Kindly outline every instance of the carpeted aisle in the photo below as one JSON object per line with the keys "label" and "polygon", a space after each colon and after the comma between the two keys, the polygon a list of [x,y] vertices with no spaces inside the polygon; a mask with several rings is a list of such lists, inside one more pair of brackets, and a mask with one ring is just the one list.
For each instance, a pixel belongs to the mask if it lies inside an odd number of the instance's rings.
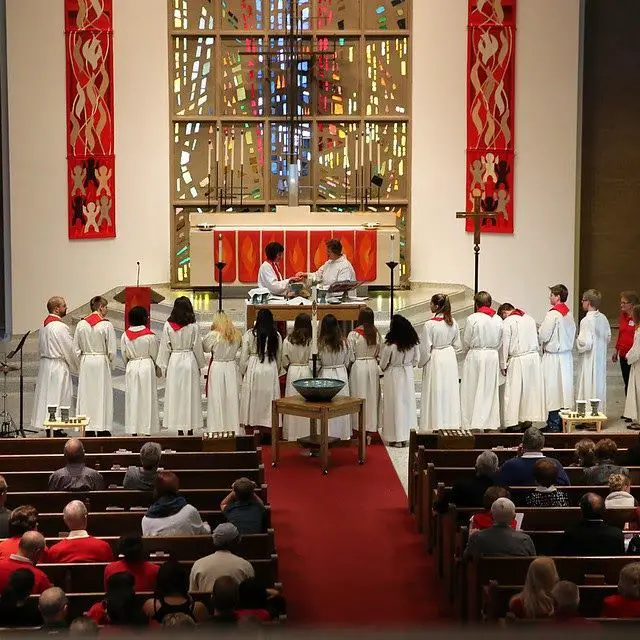
{"label": "carpeted aisle", "polygon": [[376,626],[413,627],[445,619],[449,613],[435,579],[432,559],[427,554],[406,507],[406,496],[384,446],[369,446],[365,466],[356,465],[356,448],[332,449],[332,467],[328,476],[322,476],[317,460],[301,456],[298,448],[284,448],[278,470],[270,467],[270,449],[266,446],[264,457],[281,577],[289,605],[289,618],[292,624],[351,627]]}

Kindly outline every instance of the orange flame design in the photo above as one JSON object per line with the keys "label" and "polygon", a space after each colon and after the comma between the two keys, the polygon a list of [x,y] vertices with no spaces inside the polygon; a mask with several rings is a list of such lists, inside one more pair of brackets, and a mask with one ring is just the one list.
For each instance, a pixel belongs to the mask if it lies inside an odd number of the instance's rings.
{"label": "orange flame design", "polygon": [[304,258],[304,254],[301,247],[300,242],[297,240],[293,249],[290,256],[291,264],[291,269],[293,273],[300,271],[304,271],[305,264],[303,264]]}
{"label": "orange flame design", "polygon": [[245,237],[242,243],[241,250],[241,257],[244,267],[248,273],[253,273],[257,264],[255,248],[251,237]]}
{"label": "orange flame design", "polygon": [[323,243],[318,245],[318,246],[314,255],[314,266],[316,270],[322,266],[326,260],[326,251]]}

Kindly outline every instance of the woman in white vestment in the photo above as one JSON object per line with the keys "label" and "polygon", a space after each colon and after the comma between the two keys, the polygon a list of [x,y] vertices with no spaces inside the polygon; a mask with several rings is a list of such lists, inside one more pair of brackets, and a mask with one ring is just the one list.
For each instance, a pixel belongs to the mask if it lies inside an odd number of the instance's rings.
{"label": "woman in white vestment", "polygon": [[200,371],[205,365],[202,343],[191,301],[184,295],[175,300],[172,312],[164,326],[160,346],[157,362],[166,378],[164,408],[163,429],[172,431],[202,429],[203,425]]}
{"label": "woman in white vestment", "polygon": [[409,431],[417,427],[417,409],[415,395],[414,367],[418,365],[420,356],[418,335],[409,321],[398,313],[391,317],[390,327],[380,357],[380,367],[384,373],[383,384],[383,414],[382,427],[384,440],[394,446],[406,446],[409,439]]}
{"label": "woman in white vestment", "polygon": [[635,325],[633,344],[626,357],[630,367],[629,381],[624,412],[624,416],[632,420],[628,428],[635,430],[640,430],[640,305],[634,305],[632,312],[632,318]]}
{"label": "woman in white vestment", "polygon": [[[306,313],[299,313],[295,320],[292,333],[283,340],[282,351],[282,367],[287,370],[285,396],[300,396],[293,385],[294,381],[312,377],[312,373],[310,368],[312,328],[310,315]],[[283,421],[283,436],[285,440],[295,441],[299,438],[308,436],[310,432],[310,422],[308,418],[285,415]]]}
{"label": "woman in white vestment", "polygon": [[[338,379],[344,381],[345,385],[337,395],[342,396],[349,396],[350,392],[347,368],[352,361],[352,354],[348,344],[344,338],[339,323],[334,315],[328,314],[322,318],[318,340],[318,349],[321,366],[319,377],[327,379]],[[329,436],[345,440],[350,440],[352,431],[350,415],[330,419],[328,428]]]}
{"label": "woman in white vestment", "polygon": [[147,310],[143,307],[138,306],[130,309],[128,316],[129,327],[123,334],[121,340],[121,354],[126,368],[125,379],[125,432],[130,435],[152,435],[160,432],[157,390],[157,375],[156,362],[158,354],[158,338],[147,326],[149,320]]}
{"label": "woman in white vestment", "polygon": [[243,336],[240,361],[240,373],[244,376],[242,386],[240,401],[240,424],[245,427],[254,427],[270,428],[272,424],[272,400],[280,398],[279,376],[281,367],[282,340],[276,329],[272,312],[268,309],[259,309],[253,329],[247,331]]}
{"label": "woman in white vestment", "polygon": [[264,288],[268,289],[271,294],[277,296],[284,296],[287,292],[290,282],[297,282],[298,278],[289,278],[285,279],[282,274],[282,261],[285,249],[279,242],[271,242],[266,245],[265,250],[266,260],[261,264],[258,274],[258,286]]}
{"label": "woman in white vestment", "polygon": [[[349,376],[350,396],[365,399],[365,428],[367,432],[377,432],[380,394],[380,373],[378,362],[381,344],[381,337],[374,323],[374,311],[368,307],[363,307],[360,311],[355,330],[350,332],[347,338],[354,360]],[[357,430],[357,416],[351,416],[353,430]]]}
{"label": "woman in white vestment", "polygon": [[237,435],[241,435],[239,416],[240,378],[236,356],[241,343],[242,334],[234,325],[230,317],[223,312],[214,315],[210,331],[203,340],[203,351],[211,354],[207,377],[207,432],[218,432],[233,431]]}
{"label": "woman in white vestment", "polygon": [[421,429],[430,431],[440,429],[460,428],[461,424],[459,374],[456,353],[462,350],[459,327],[452,317],[450,299],[444,294],[436,294],[431,299],[431,312],[435,315],[424,326],[420,348],[420,359],[419,366],[423,368],[420,425]]}

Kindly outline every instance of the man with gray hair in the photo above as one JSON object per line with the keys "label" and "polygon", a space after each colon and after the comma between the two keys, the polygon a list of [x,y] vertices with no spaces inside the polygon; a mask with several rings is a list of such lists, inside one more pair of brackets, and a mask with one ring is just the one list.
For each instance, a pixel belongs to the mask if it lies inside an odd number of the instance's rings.
{"label": "man with gray hair", "polygon": [[48,487],[50,491],[100,491],[105,489],[105,484],[102,475],[97,471],[86,466],[84,447],[80,439],[72,438],[65,443],[64,450],[64,454],[66,466],[54,472],[49,478]]}
{"label": "man with gray hair", "polygon": [[152,491],[155,487],[158,469],[160,462],[162,450],[161,445],[155,442],[146,442],[140,449],[141,467],[130,466],[125,474],[123,485],[124,489],[144,491]]}
{"label": "man with gray hair", "polygon": [[481,556],[536,556],[536,551],[533,542],[529,535],[511,528],[511,524],[515,517],[516,511],[514,503],[507,498],[498,498],[490,508],[494,523],[492,527],[478,532],[470,536],[463,555],[464,559]]}
{"label": "man with gray hair", "polygon": [[63,590],[58,587],[52,587],[45,590],[40,596],[38,603],[38,608],[43,619],[44,623],[41,628],[42,631],[54,632],[67,629],[67,624],[66,619],[68,612],[68,600]]}
{"label": "man with gray hair", "polygon": [[[495,484],[509,487],[520,486],[535,486],[536,482],[533,473],[534,464],[544,456],[542,452],[545,441],[544,434],[535,427],[530,427],[524,432],[521,447],[521,454],[503,463],[495,479]],[[558,460],[550,458],[557,467],[557,475],[554,485],[570,486],[570,481],[564,469]]]}

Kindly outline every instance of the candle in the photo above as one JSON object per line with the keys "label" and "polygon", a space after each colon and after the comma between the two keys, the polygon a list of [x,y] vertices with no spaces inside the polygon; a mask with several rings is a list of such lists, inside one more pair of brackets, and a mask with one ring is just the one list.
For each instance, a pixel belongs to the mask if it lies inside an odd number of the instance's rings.
{"label": "candle", "polygon": [[318,327],[317,306],[317,302],[314,301],[312,308],[312,355],[318,355]]}
{"label": "candle", "polygon": [[223,262],[223,238],[221,232],[218,236],[218,262]]}
{"label": "candle", "polygon": [[233,172],[235,164],[235,128],[232,128],[231,133],[231,171]]}
{"label": "candle", "polygon": [[228,132],[229,131],[225,130],[224,139],[224,168],[226,172],[226,170],[228,166],[228,152],[229,148],[228,141]]}
{"label": "candle", "polygon": [[[359,137],[357,133],[356,132],[355,155],[355,170],[358,171],[359,169]],[[347,145],[348,143],[348,137],[347,139]]]}
{"label": "candle", "polygon": [[216,140],[215,151],[216,163],[220,162],[219,161],[219,156],[220,136],[220,128],[218,125],[216,128]]}
{"label": "candle", "polygon": [[212,154],[213,150],[212,135],[212,126],[209,129],[208,151],[207,158],[207,175],[210,177],[212,173]]}
{"label": "candle", "polygon": [[391,233],[390,240],[390,262],[395,262],[395,235]]}
{"label": "candle", "polygon": [[364,150],[365,140],[365,131],[363,131],[361,135],[361,137],[360,144],[361,142],[360,152],[361,162],[362,166],[364,166],[365,160],[365,154]]}
{"label": "candle", "polygon": [[380,173],[381,169],[381,145],[379,140],[377,143],[377,172]]}
{"label": "candle", "polygon": [[240,164],[242,168],[244,164],[244,138],[245,134],[244,130],[241,131],[240,150]]}
{"label": "candle", "polygon": [[373,144],[372,136],[370,136],[369,139],[369,147],[368,156],[369,162],[371,165],[372,161],[372,142]]}

